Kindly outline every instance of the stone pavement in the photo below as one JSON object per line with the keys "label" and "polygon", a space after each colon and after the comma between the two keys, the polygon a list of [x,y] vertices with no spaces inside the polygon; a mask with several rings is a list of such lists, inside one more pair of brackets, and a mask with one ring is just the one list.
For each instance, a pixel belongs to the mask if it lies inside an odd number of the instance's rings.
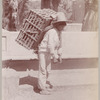
{"label": "stone pavement", "polygon": [[[26,71],[18,71],[18,72],[14,70],[10,69],[4,69],[2,70],[3,74],[3,78],[2,79],[4,83],[3,84],[3,99],[1,100],[98,100],[98,68],[89,68],[87,69],[76,69],[58,70],[52,70],[51,77],[50,76],[51,83],[52,83],[54,87],[52,92],[51,95],[41,95],[38,93],[37,86],[38,71],[30,70],[27,69]],[[19,78],[19,82],[18,80]],[[8,85],[10,86],[7,86]]]}

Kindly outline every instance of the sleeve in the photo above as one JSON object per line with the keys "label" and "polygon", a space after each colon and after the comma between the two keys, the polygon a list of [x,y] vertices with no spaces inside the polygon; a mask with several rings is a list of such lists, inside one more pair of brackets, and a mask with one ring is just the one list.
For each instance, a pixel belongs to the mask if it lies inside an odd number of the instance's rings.
{"label": "sleeve", "polygon": [[49,31],[48,34],[48,48],[51,54],[54,55],[55,54],[54,45],[54,35],[55,35],[54,31]]}
{"label": "sleeve", "polygon": [[60,47],[57,52],[57,53],[60,57],[62,54],[62,48]]}
{"label": "sleeve", "polygon": [[62,36],[60,36],[60,45],[57,51],[57,53],[60,57],[62,54]]}

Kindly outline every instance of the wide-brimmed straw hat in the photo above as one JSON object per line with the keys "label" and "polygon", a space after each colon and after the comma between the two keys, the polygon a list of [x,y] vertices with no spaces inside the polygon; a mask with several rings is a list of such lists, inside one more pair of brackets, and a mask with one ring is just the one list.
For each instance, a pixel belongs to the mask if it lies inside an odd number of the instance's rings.
{"label": "wide-brimmed straw hat", "polygon": [[62,12],[58,12],[56,16],[56,21],[55,21],[51,24],[55,25],[65,23],[69,22],[68,21],[64,13]]}

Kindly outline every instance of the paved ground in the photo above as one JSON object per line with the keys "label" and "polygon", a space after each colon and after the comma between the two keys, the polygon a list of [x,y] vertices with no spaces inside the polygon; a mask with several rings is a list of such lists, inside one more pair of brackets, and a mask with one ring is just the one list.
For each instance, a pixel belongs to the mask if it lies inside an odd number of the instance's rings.
{"label": "paved ground", "polygon": [[15,97],[15,100],[98,100],[97,90],[97,86],[95,85],[90,85],[86,86],[84,85],[82,86],[67,86],[65,90],[65,88],[61,88],[51,93],[53,94],[49,95],[41,95],[37,93],[34,92],[29,94],[29,96],[27,93],[26,95],[24,91],[23,94],[24,95],[19,95]]}
{"label": "paved ground", "polygon": [[[6,81],[6,85],[9,83],[9,87],[5,86],[3,89],[8,90],[5,92],[6,96],[4,97],[7,97],[2,99],[5,100],[98,100],[98,69],[96,68],[88,68],[86,69],[76,69],[58,70],[54,70],[52,71],[50,79],[51,79],[51,83],[54,85],[53,92],[52,91],[51,95],[40,95],[37,89],[37,84],[38,72],[33,70],[20,71],[15,71],[11,69],[3,69],[3,79],[5,78],[5,74],[7,76]],[[19,81],[18,90],[16,91],[17,87],[15,90],[14,86],[18,87],[17,86],[17,77],[16,79],[17,75],[19,77]],[[8,81],[9,81],[8,83],[7,82]],[[8,71],[5,71],[6,70]]]}
{"label": "paved ground", "polygon": [[94,85],[89,86],[91,85],[86,86],[84,85],[82,86],[67,86],[66,88],[64,87],[59,89],[59,87],[55,92],[54,90],[54,94],[53,92],[50,96],[43,96],[38,94],[34,94],[34,100],[98,100],[97,95],[98,97],[97,92],[97,87],[98,86]]}

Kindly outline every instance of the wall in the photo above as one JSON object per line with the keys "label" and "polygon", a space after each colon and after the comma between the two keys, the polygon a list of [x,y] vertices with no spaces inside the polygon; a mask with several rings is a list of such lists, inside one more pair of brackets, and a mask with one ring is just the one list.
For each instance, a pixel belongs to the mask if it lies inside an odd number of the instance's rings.
{"label": "wall", "polygon": [[[72,24],[74,25],[68,25],[67,27],[67,31],[62,33],[63,41],[63,58],[97,58],[98,56],[98,33],[96,32],[81,32],[81,25],[77,24],[76,25]],[[33,59],[37,57],[34,53],[33,55],[33,50],[28,50],[23,47],[16,42],[15,40],[17,37],[19,33],[20,32],[11,32],[3,30],[2,31],[2,60],[11,59],[20,59],[18,60],[23,59],[23,60],[26,59]],[[73,32],[72,30],[73,28]]]}
{"label": "wall", "polygon": [[63,58],[93,58],[98,57],[98,33],[94,32],[66,32],[64,33],[63,34]]}

